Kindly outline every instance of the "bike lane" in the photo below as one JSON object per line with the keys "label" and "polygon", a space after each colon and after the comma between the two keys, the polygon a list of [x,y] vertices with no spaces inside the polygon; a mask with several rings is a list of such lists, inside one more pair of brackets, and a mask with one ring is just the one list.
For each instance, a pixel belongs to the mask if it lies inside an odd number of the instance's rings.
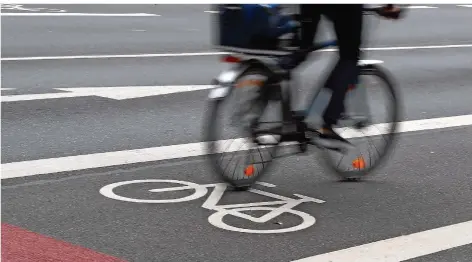
{"label": "bike lane", "polygon": [[[188,191],[189,182],[202,185],[215,183],[215,178],[202,157],[174,161],[115,167],[104,170],[94,170],[2,180],[2,218],[4,222],[129,261],[288,261],[445,226],[472,220],[471,165],[468,161],[472,152],[471,127],[456,128],[403,134],[389,163],[370,180],[358,183],[339,183],[322,169],[315,159],[316,154],[280,159],[259,185],[255,185],[256,192],[225,192],[220,202],[218,192],[211,187]],[[216,214],[224,214],[210,209],[222,204],[243,204],[261,201],[274,201],[274,197],[294,204],[288,199],[311,198],[311,202],[303,203],[293,208],[294,213],[284,213],[264,223],[227,214],[220,223]],[[124,185],[112,190],[117,195],[129,198],[162,200],[182,198],[193,195],[194,200],[174,203],[138,203],[108,198],[106,186],[115,183],[134,180],[176,180],[182,184],[160,183],[141,183]],[[231,225],[235,228],[257,230],[278,230],[295,226],[309,226],[304,229],[288,233],[272,234],[253,234],[222,229],[221,224]],[[428,261],[455,260],[471,254],[470,245],[428,257]],[[269,211],[267,206],[249,214],[260,217]],[[303,224],[298,213],[306,219]],[[213,224],[208,221],[209,216],[213,218]]]}

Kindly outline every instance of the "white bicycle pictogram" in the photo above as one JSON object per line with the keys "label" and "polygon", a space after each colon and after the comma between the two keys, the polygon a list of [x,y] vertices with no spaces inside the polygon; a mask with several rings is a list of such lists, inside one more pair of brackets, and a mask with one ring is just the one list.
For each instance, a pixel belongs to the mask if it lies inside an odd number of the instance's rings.
{"label": "white bicycle pictogram", "polygon": [[[214,188],[202,206],[205,209],[217,211],[208,217],[208,222],[214,226],[226,230],[247,233],[257,233],[261,234],[276,233],[284,233],[297,231],[305,229],[315,224],[316,220],[313,216],[304,212],[292,209],[300,204],[310,202],[318,203],[320,204],[326,202],[322,200],[297,194],[293,194],[299,198],[295,199],[252,188],[247,191],[276,199],[273,201],[246,203],[239,204],[217,205],[227,188],[227,184],[223,183],[209,184],[202,185],[186,181],[150,179],[148,180],[136,180],[119,182],[107,185],[101,188],[99,192],[106,197],[117,200],[138,203],[148,203],[161,204],[185,202],[195,200],[205,196],[208,192],[208,188]],[[141,183],[169,183],[178,184],[179,186],[163,188],[150,189],[149,192],[156,192],[191,191],[195,191],[190,195],[178,198],[157,200],[153,199],[143,199],[133,198],[117,195],[113,190],[121,186]],[[255,223],[265,223],[283,214],[284,212],[301,218],[302,222],[299,224],[291,227],[275,229],[263,230],[240,228],[229,225],[223,221],[226,216],[233,216],[248,220]],[[270,211],[262,216],[256,217],[243,213],[243,211]],[[270,187],[276,186],[266,183],[260,182],[259,185]],[[279,205],[279,207],[272,207]]]}

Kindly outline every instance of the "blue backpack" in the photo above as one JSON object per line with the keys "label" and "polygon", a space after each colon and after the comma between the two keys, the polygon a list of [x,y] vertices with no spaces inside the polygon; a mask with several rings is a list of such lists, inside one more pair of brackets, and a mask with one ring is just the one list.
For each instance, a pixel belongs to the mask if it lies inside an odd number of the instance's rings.
{"label": "blue backpack", "polygon": [[242,4],[234,5],[219,5],[219,14],[217,23],[219,36],[217,45],[224,47],[232,47],[249,49],[272,50],[276,49],[278,44],[278,37],[294,30],[295,24],[291,17],[284,15],[280,12],[280,5],[274,4],[270,5],[256,4]]}

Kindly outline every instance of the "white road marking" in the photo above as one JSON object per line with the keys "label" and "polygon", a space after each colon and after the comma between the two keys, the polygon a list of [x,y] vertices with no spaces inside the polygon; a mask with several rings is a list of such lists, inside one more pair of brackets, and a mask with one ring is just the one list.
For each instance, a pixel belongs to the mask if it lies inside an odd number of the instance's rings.
{"label": "white road marking", "polygon": [[472,8],[472,5],[458,5],[456,6],[463,7]]}
{"label": "white road marking", "polygon": [[1,13],[0,15],[3,16],[91,16],[112,17],[142,17],[157,16],[161,16],[156,14],[142,13]]}
{"label": "white road marking", "polygon": [[407,8],[412,9],[432,9],[437,8],[439,7],[427,6],[407,6]]}
{"label": "white road marking", "polygon": [[265,182],[257,182],[255,183],[266,187],[272,187],[270,188],[276,187],[276,185]]}
{"label": "white road marking", "polygon": [[[207,142],[200,142],[196,143],[182,144],[166,146],[110,152],[100,153],[45,159],[6,163],[1,165],[2,173],[2,179],[32,176],[44,174],[88,169],[155,161],[175,159],[207,155],[205,146]],[[440,129],[454,127],[468,126],[472,125],[472,114],[466,115],[438,118],[407,121],[399,123],[398,133]],[[362,132],[343,132],[343,136],[347,138],[354,137],[384,134],[386,124],[377,124]],[[244,138],[230,140],[232,151],[247,150],[242,145],[246,143]],[[223,143],[228,142],[228,140],[222,140],[218,143]]]}
{"label": "white road marking", "polygon": [[35,94],[15,95],[1,96],[1,102],[11,102],[35,100],[52,99],[77,97],[96,96],[119,100],[138,98],[142,97],[155,96],[176,93],[210,89],[215,86],[209,85],[183,85],[181,86],[130,86],[108,87],[89,87],[67,88],[54,88],[54,89],[68,92],[66,93],[53,93]]}
{"label": "white road marking", "polygon": [[[217,211],[208,217],[208,222],[214,226],[222,229],[244,233],[256,233],[260,234],[277,233],[286,233],[305,229],[315,224],[316,219],[309,214],[299,211],[293,209],[300,204],[312,202],[321,204],[326,201],[310,197],[299,195],[300,199],[295,199],[256,189],[248,189],[249,192],[276,199],[275,201],[270,201],[246,203],[223,205],[218,205],[228,186],[224,183],[210,184],[196,184],[188,181],[170,180],[161,180],[152,179],[148,180],[140,180],[124,181],[110,184],[103,187],[98,191],[104,196],[116,200],[135,203],[162,204],[185,202],[195,200],[204,196],[208,193],[208,189],[213,187],[213,189],[207,197],[206,201],[202,204],[202,208]],[[163,188],[150,189],[149,192],[160,192],[185,191],[193,193],[191,195],[185,194],[185,196],[177,199],[171,199],[167,198],[162,200],[158,199],[139,199],[122,196],[115,193],[114,189],[121,186],[140,183],[166,183],[177,184],[178,186]],[[280,228],[269,230],[263,230],[240,228],[231,225],[224,221],[224,216],[235,216],[258,224],[265,223],[283,214],[283,213],[295,215],[302,219],[300,224],[287,228]],[[270,211],[259,217],[255,217],[240,211],[254,210]]]}
{"label": "white road marking", "polygon": [[225,52],[197,52],[193,53],[165,53],[143,54],[139,54],[117,55],[89,55],[67,56],[54,56],[32,57],[19,57],[1,58],[0,61],[18,61],[47,60],[58,60],[81,59],[99,59],[122,58],[140,58],[163,57],[169,57],[192,56],[212,56],[217,55],[228,54]]}
{"label": "white road marking", "polygon": [[419,46],[414,46],[394,47],[385,47],[369,48],[365,48],[362,50],[371,51],[390,50],[407,50],[426,49],[436,49],[455,48],[468,48],[472,47],[472,44],[460,44],[456,45],[439,45]]}
{"label": "white road marking", "polygon": [[12,90],[14,90],[14,88],[0,88],[1,91]]}
{"label": "white road marking", "polygon": [[15,4],[2,4],[1,7],[2,10],[14,10],[23,11],[38,12],[42,10],[44,11],[53,12],[66,12],[66,10],[60,9],[38,8],[24,7],[23,5]]}
{"label": "white road marking", "polygon": [[379,261],[386,262],[399,262],[439,252],[445,250],[470,244],[472,244],[472,220],[465,222],[434,229],[388,239],[345,249],[302,259],[293,261],[294,262],[342,262],[346,261],[353,262],[375,262]]}
{"label": "white road marking", "polygon": [[220,12],[218,11],[203,11],[207,13],[217,14]]}
{"label": "white road marking", "polygon": [[[30,57],[9,57],[0,59],[2,61],[22,61],[45,60],[58,60],[81,59],[100,59],[123,58],[141,58],[164,57],[176,57],[199,56],[214,56],[219,55],[230,54],[227,52],[198,52],[176,53],[161,53],[139,54],[110,55],[87,55],[65,56],[52,56]],[[433,49],[461,48],[471,48],[472,44],[457,44],[455,45],[438,45],[416,46],[383,47],[363,48],[363,50],[368,51],[378,51],[401,50]],[[332,52],[338,49],[334,48],[332,49],[326,49],[320,50],[317,52]]]}

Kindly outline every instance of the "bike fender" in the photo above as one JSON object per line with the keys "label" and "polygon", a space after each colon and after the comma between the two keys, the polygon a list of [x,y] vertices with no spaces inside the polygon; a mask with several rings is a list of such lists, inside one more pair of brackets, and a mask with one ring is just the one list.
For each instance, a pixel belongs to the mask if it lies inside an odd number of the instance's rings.
{"label": "bike fender", "polygon": [[242,73],[246,70],[248,66],[239,64],[223,71],[213,80],[213,84],[215,87],[209,93],[208,98],[212,100],[217,100],[222,99],[226,97],[230,94],[231,90],[233,87],[234,83]]}

